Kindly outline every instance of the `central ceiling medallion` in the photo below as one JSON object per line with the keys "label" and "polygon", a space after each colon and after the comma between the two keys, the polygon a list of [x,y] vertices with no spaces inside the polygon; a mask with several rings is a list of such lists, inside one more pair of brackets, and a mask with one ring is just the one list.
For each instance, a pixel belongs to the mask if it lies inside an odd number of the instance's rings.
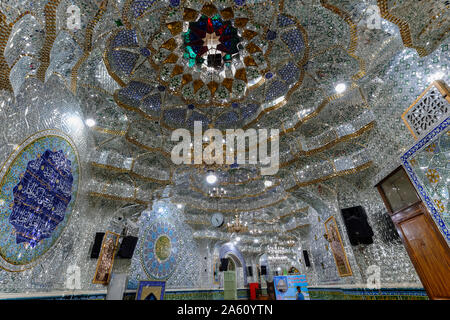
{"label": "central ceiling medallion", "polygon": [[239,50],[237,46],[240,41],[237,29],[233,27],[230,21],[224,22],[220,15],[217,14],[210,18],[203,14],[197,22],[190,22],[188,31],[183,34],[185,49],[184,58],[189,60],[189,67],[194,67],[195,64],[211,68],[218,70],[222,70],[224,66],[231,67],[232,56],[238,54]]}
{"label": "central ceiling medallion", "polygon": [[[207,4],[199,11],[189,8],[180,7],[172,10],[179,11],[173,14],[174,18],[168,17],[164,27],[158,35],[154,37],[153,46],[158,49],[151,58],[154,66],[159,70],[159,79],[162,85],[166,86],[174,94],[180,95],[188,103],[193,103],[198,107],[206,107],[213,103],[219,106],[231,106],[231,104],[244,98],[250,89],[263,84],[265,80],[264,75],[268,67],[264,55],[265,47],[260,47],[262,42],[259,32],[258,26],[240,12],[238,18],[232,8],[227,8],[220,11],[212,4]],[[170,33],[165,32],[166,27]]]}
{"label": "central ceiling medallion", "polygon": [[310,57],[307,32],[296,18],[287,14],[273,12],[274,19],[260,18],[260,13],[269,10],[263,3],[253,4],[238,3],[232,0],[214,1],[135,1],[131,7],[123,6],[124,25],[114,30],[106,42],[103,58],[104,66],[110,75],[120,87],[114,92],[114,100],[120,107],[139,114],[148,120],[157,122],[160,126],[170,130],[185,128],[193,129],[195,121],[202,121],[204,128],[212,127],[220,129],[243,128],[258,120],[263,113],[283,107],[294,92],[298,92],[306,73],[305,65]]}

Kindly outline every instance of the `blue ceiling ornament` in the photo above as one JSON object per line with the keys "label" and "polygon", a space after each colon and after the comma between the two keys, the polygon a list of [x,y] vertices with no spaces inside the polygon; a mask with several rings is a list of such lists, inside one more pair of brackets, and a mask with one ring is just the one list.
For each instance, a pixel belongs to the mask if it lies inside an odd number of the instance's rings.
{"label": "blue ceiling ornament", "polygon": [[277,33],[275,31],[269,30],[268,30],[266,35],[266,39],[270,41],[272,41],[276,39],[277,37]]}
{"label": "blue ceiling ornament", "polygon": [[236,162],[230,165],[230,167],[231,169],[235,169],[239,168],[239,164],[238,166],[237,162]]}
{"label": "blue ceiling ornament", "polygon": [[147,48],[141,48],[140,51],[141,55],[143,55],[145,57],[149,57],[151,54],[150,50]]}
{"label": "blue ceiling ornament", "polygon": [[234,1],[237,6],[241,6],[245,4],[246,2],[246,0],[236,0]]}

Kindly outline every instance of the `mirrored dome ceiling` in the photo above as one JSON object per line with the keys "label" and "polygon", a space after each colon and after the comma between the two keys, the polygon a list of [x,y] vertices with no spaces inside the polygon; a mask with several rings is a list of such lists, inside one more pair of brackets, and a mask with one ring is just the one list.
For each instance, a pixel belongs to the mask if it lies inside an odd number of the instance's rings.
{"label": "mirrored dome ceiling", "polygon": [[[93,197],[146,206],[165,194],[175,202],[183,205],[199,233],[208,231],[208,226],[199,222],[206,213],[219,212],[230,215],[248,213],[244,219],[256,226],[249,234],[277,232],[276,226],[287,227],[292,216],[303,216],[305,205],[314,203],[314,194],[339,189],[339,184],[349,183],[362,187],[371,185],[387,161],[407,147],[412,138],[397,115],[402,113],[430,83],[430,77],[437,72],[448,74],[448,48],[449,4],[443,1],[240,0],[197,1],[167,0],[108,0],[100,1],[66,0],[10,1],[2,0],[0,5],[0,89],[9,99],[47,90],[56,96],[73,95],[81,106],[83,119],[90,132],[88,193]],[[182,128],[193,131],[195,121],[201,121],[204,129],[280,129],[280,170],[274,176],[261,176],[258,165],[174,165],[170,156],[175,143],[171,141],[172,131]],[[217,183],[209,184],[205,178],[212,171],[217,177]],[[406,80],[407,91],[391,90]],[[35,85],[36,81],[48,84],[40,89]]]}

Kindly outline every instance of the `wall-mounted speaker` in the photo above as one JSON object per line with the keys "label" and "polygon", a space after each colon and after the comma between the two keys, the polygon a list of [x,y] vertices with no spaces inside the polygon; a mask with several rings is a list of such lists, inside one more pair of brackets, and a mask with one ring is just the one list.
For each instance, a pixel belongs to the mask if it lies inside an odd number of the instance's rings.
{"label": "wall-mounted speaker", "polygon": [[261,266],[261,275],[267,275],[267,270],[266,266]]}
{"label": "wall-mounted speaker", "polygon": [[97,259],[99,256],[101,249],[102,243],[105,233],[98,233],[100,232],[96,233],[96,234],[93,246],[92,245],[91,256],[89,257]]}
{"label": "wall-mounted speaker", "polygon": [[139,238],[131,236],[127,236],[123,238],[121,245],[118,252],[118,256],[121,258],[127,259],[131,259],[135,250],[138,239]]}
{"label": "wall-mounted speaker", "polygon": [[248,266],[247,269],[247,276],[252,277],[253,275],[253,271],[252,266]]}
{"label": "wall-mounted speaker", "polygon": [[303,250],[303,254],[306,267],[310,267],[310,263],[309,256],[307,250]]}
{"label": "wall-mounted speaker", "polygon": [[367,216],[363,207],[361,206],[357,206],[351,208],[341,209],[341,211],[351,245],[366,244],[373,244],[373,238],[374,233],[367,220]]}

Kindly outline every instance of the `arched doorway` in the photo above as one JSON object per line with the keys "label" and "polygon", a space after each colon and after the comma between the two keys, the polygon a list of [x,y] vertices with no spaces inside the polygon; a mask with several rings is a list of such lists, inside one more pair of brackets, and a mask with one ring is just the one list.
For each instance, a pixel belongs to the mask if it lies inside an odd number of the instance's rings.
{"label": "arched doorway", "polygon": [[242,264],[238,258],[231,253],[227,253],[225,256],[228,262],[227,270],[224,274],[224,300],[237,300],[237,289],[241,284],[242,280],[239,270],[242,270]]}
{"label": "arched doorway", "polygon": [[228,260],[228,266],[227,271],[231,271],[235,273],[236,283],[237,288],[244,288],[246,283],[245,282],[244,268],[244,264],[240,259],[240,258],[233,253],[229,252],[225,255],[226,260],[227,258]]}
{"label": "arched doorway", "polygon": [[233,259],[229,257],[227,258],[228,260],[228,264],[227,271],[236,271],[236,266]]}
{"label": "arched doorway", "polygon": [[232,264],[229,260],[229,265],[234,265],[234,269],[237,273],[237,286],[240,288],[244,288],[247,284],[247,276],[246,263],[244,258],[240,251],[236,247],[233,243],[226,243],[220,246],[219,253],[219,259],[232,259]]}

